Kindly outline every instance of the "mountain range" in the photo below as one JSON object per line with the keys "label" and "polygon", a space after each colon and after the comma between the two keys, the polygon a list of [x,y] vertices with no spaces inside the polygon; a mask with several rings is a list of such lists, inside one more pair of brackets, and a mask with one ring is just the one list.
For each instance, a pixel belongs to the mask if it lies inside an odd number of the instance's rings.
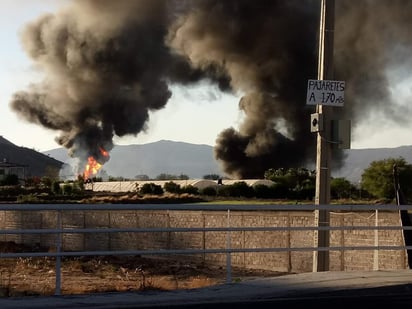
{"label": "mountain range", "polygon": [[[139,175],[146,175],[153,178],[162,173],[176,175],[186,174],[191,178],[201,178],[205,175],[210,174],[224,175],[219,163],[215,160],[212,146],[195,144],[165,140],[162,140],[157,142],[145,144],[127,145],[117,145],[110,151],[110,160],[102,167],[109,176],[129,178],[132,179]],[[403,157],[408,163],[412,164],[412,146],[403,146],[394,148],[353,149],[343,150],[345,153],[345,159],[342,168],[332,172],[332,177],[343,177],[355,184],[359,182],[364,169],[368,167],[372,161],[390,158],[396,158]],[[68,155],[66,149],[62,148],[57,148],[42,153],[61,161],[73,165],[73,160]]]}
{"label": "mountain range", "polygon": [[381,160],[389,158],[404,158],[408,164],[412,164],[412,146],[399,146],[401,147],[389,148],[358,149],[351,149],[343,150],[346,156],[342,168],[336,171],[332,172],[332,176],[337,177],[342,177],[354,183],[358,183],[361,179],[362,171],[368,167],[369,167],[370,163],[374,161]]}
{"label": "mountain range", "polygon": [[[146,144],[126,145],[116,145],[110,152],[110,160],[104,164],[103,169],[108,175],[116,177],[121,177],[133,179],[140,175],[146,175],[153,179],[160,174],[181,175],[186,175],[192,178],[203,178],[204,175],[211,174],[223,175],[218,163],[214,158],[213,147],[208,145],[162,140],[160,141]],[[68,155],[67,150],[63,148],[56,148],[43,153],[67,164],[73,166],[77,165],[76,160],[71,159]],[[62,177],[70,177],[73,172],[70,168],[65,168]]]}

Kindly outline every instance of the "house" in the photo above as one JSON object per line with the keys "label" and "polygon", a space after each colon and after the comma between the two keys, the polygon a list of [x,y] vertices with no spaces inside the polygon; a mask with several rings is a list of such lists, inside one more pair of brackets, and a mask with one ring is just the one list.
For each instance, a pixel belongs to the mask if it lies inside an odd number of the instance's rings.
{"label": "house", "polygon": [[16,174],[20,180],[36,177],[40,178],[44,176],[51,176],[58,177],[59,172],[63,165],[63,163],[49,156],[43,154],[32,149],[17,146],[0,135],[0,180],[10,174]]}
{"label": "house", "polygon": [[0,181],[2,181],[9,175],[17,175],[19,181],[23,181],[26,179],[27,169],[27,165],[13,163],[8,161],[7,159],[2,159],[4,160],[0,162]]}

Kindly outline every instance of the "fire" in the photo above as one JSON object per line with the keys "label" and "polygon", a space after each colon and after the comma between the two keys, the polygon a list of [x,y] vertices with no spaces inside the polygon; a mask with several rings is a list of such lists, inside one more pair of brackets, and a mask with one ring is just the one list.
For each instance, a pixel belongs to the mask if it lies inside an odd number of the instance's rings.
{"label": "fire", "polygon": [[86,165],[84,172],[84,179],[89,179],[90,175],[96,175],[97,173],[100,169],[102,165],[98,162],[96,160],[93,156],[89,156],[88,158],[88,162]]}
{"label": "fire", "polygon": [[101,153],[104,157],[108,157],[109,155],[109,154],[106,150],[101,147],[99,149]]}
{"label": "fire", "polygon": [[[96,175],[101,168],[102,166],[102,164],[97,161],[93,156],[89,156],[88,158],[88,162],[87,162],[83,175],[85,180],[90,178],[90,176]],[[109,153],[104,149],[100,147],[99,149],[101,154],[105,157],[109,157]]]}

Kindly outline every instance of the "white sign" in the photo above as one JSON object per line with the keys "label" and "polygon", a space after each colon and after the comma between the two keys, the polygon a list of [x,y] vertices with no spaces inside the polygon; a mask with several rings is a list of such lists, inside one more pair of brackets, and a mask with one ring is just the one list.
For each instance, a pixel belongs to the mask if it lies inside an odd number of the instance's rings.
{"label": "white sign", "polygon": [[320,80],[308,80],[307,92],[307,96],[306,105],[320,105],[335,106],[342,107],[344,104],[344,99],[345,81]]}

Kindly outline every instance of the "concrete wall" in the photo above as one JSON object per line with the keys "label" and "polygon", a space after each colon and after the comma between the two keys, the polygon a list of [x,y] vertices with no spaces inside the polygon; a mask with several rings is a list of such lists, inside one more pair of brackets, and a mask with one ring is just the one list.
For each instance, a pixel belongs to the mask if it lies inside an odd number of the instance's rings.
{"label": "concrete wall", "polygon": [[[226,211],[142,211],[73,211],[63,212],[62,221],[64,228],[101,228],[116,227],[120,228],[187,227],[227,227],[228,220]],[[161,233],[123,233],[65,234],[63,238],[63,248],[67,251],[90,250],[167,249],[180,249],[195,248],[200,249],[227,248],[227,232],[163,232]],[[330,270],[372,270],[375,262],[379,270],[408,269],[406,252],[402,250],[356,250],[330,251]],[[241,267],[272,270],[286,272],[312,272],[312,251],[300,251],[298,252],[242,253],[232,253],[232,265]],[[314,226],[314,214],[310,211],[230,211],[230,226],[235,227],[286,227]],[[260,232],[240,231],[231,233],[231,247],[236,248],[284,247],[313,247],[313,231],[264,231]],[[330,246],[373,246],[377,237],[379,246],[391,245],[404,246],[403,231],[389,230],[376,232],[373,230],[330,231]],[[54,228],[57,226],[56,211],[0,211],[0,229]],[[331,212],[331,226],[375,226],[375,211],[364,211],[362,212]],[[0,241],[13,241],[32,245],[37,244],[48,247],[55,247],[56,235],[0,235]],[[398,212],[379,211],[378,226],[400,226],[400,217]],[[226,254],[195,255],[207,262],[226,265]]]}

